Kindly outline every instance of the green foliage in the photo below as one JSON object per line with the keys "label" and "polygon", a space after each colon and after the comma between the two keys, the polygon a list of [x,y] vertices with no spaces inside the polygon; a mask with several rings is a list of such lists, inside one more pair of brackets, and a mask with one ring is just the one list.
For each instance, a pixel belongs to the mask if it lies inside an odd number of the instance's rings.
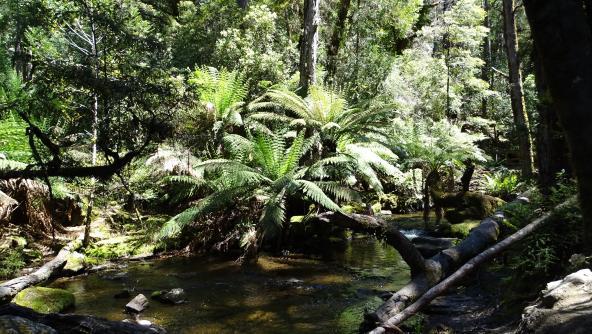
{"label": "green foliage", "polygon": [[208,115],[212,115],[215,122],[222,122],[223,125],[242,125],[242,120],[240,114],[240,109],[246,96],[247,92],[246,86],[241,75],[234,71],[229,71],[225,69],[219,70],[211,67],[205,68],[198,69],[193,72],[188,81],[191,85],[195,87],[198,97]]}
{"label": "green foliage", "polygon": [[[344,197],[349,194],[336,185],[332,187],[328,183],[318,184],[304,178],[313,167],[300,166],[299,160],[306,152],[304,145],[305,139],[301,133],[287,149],[285,139],[278,135],[259,135],[251,139],[244,138],[240,139],[241,144],[231,148],[236,160],[219,159],[206,161],[197,165],[195,169],[203,171],[203,177],[207,179],[215,191],[201,200],[194,206],[177,215],[163,226],[158,238],[163,238],[175,236],[187,225],[209,213],[237,205],[237,201],[247,203],[252,200],[263,203],[263,207],[260,217],[259,224],[262,232],[272,235],[283,225],[286,219],[285,213],[286,209],[285,202],[287,197],[292,196],[302,197],[330,210],[341,210],[325,193],[321,187],[336,192],[337,197]],[[239,137],[235,135],[226,139],[235,143],[239,143]]]}
{"label": "green foliage", "polygon": [[485,183],[487,192],[494,196],[501,197],[499,198],[507,199],[516,194],[523,184],[519,180],[518,174],[514,172],[503,170],[492,173],[491,175],[485,175]]}
{"label": "green foliage", "polygon": [[393,124],[391,139],[392,137],[393,146],[397,147],[404,152],[405,164],[410,167],[417,167],[424,168],[430,171],[439,169],[444,166],[462,166],[465,161],[469,160],[477,162],[485,162],[489,157],[475,144],[482,136],[461,131],[459,127],[446,120],[434,121],[426,120],[424,121],[408,119],[396,119]]}
{"label": "green foliage", "polygon": [[0,278],[5,279],[13,277],[16,274],[26,265],[25,258],[21,246],[16,248],[4,249],[0,250]]}
{"label": "green foliage", "polygon": [[27,163],[31,162],[32,158],[31,151],[28,142],[28,138],[26,134],[26,123],[12,113],[5,118],[0,120],[0,153],[4,154],[6,158],[18,162]]}
{"label": "green foliage", "polygon": [[556,253],[553,236],[546,234],[538,234],[535,238],[531,238],[521,250],[521,255],[517,258],[517,262],[513,263],[512,267],[516,272],[520,272],[523,277],[536,276],[540,275],[549,276],[553,267],[559,259]]}
{"label": "green foliage", "polygon": [[249,73],[250,92],[257,92],[271,83],[285,81],[289,76],[288,72],[290,64],[295,63],[297,46],[283,33],[278,25],[278,13],[272,11],[270,7],[264,4],[253,4],[247,8],[246,13],[239,20],[229,23],[225,29],[221,32],[215,46],[214,57],[216,62],[221,66],[235,69],[244,73]]}

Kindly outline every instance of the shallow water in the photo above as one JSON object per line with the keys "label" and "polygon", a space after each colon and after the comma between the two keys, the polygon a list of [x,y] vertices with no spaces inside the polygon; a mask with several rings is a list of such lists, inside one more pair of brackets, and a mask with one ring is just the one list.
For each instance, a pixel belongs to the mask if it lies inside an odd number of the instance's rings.
{"label": "shallow water", "polygon": [[[121,320],[126,318],[122,308],[131,298],[115,300],[114,295],[126,288],[131,288],[148,296],[155,290],[182,288],[186,291],[189,302],[181,305],[164,305],[151,299],[149,308],[140,317],[162,326],[172,333],[356,333],[365,307],[372,308],[379,304],[378,291],[393,291],[405,284],[409,278],[409,269],[395,250],[374,239],[365,237],[353,237],[341,250],[321,259],[313,259],[295,255],[281,258],[262,256],[257,265],[246,268],[237,265],[234,261],[208,257],[172,258],[130,264],[115,272],[102,272],[83,277],[59,280],[51,285],[72,291],[76,297],[76,313],[97,315],[114,320]],[[117,279],[113,279],[113,273],[126,273]]]}

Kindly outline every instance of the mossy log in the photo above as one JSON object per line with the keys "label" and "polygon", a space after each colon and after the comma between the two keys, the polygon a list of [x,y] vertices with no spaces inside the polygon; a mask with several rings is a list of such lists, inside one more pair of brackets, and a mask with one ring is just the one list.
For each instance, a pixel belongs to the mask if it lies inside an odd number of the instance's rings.
{"label": "mossy log", "polygon": [[80,247],[81,243],[77,240],[71,242],[60,250],[56,257],[45,264],[34,272],[24,276],[18,277],[0,284],[0,302],[5,303],[11,300],[19,292],[29,287],[46,281],[62,269],[66,263],[71,253]]}
{"label": "mossy log", "polygon": [[[482,220],[480,224],[461,242],[455,246],[442,251],[425,261],[426,270],[413,278],[408,284],[394,294],[374,312],[365,315],[365,319],[360,328],[360,332],[387,333],[387,328],[393,332],[397,331],[396,326],[383,325],[390,319],[396,316],[412,303],[423,295],[431,288],[455,272],[459,267],[497,241],[500,231],[500,224],[505,219],[503,211],[498,211],[494,214]],[[528,197],[520,196],[514,201],[519,202],[528,202]]]}

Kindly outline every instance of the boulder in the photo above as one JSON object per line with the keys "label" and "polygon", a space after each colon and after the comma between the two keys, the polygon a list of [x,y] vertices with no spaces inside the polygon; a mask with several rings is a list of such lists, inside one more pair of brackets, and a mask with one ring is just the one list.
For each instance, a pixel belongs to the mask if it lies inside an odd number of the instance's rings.
{"label": "boulder", "polygon": [[542,291],[542,295],[535,304],[525,308],[522,315],[522,319],[516,333],[521,334],[533,333],[542,334],[562,333],[579,334],[589,333],[592,326],[592,272],[588,269],[584,269],[566,276],[563,280],[548,283],[546,289]]}
{"label": "boulder", "polygon": [[66,275],[73,275],[78,274],[82,272],[86,269],[86,259],[85,255],[77,252],[72,252],[68,257],[64,266],[63,270]]}
{"label": "boulder", "polygon": [[475,192],[443,193],[445,192],[432,191],[432,194],[435,205],[443,208],[453,208],[453,210],[449,210],[445,212],[445,217],[450,223],[454,224],[461,223],[466,220],[475,219],[480,220],[490,215],[499,207],[505,203],[504,201],[499,198]]}
{"label": "boulder", "polygon": [[186,302],[186,295],[184,290],[180,288],[176,288],[166,291],[156,291],[152,293],[151,298],[163,303],[172,304],[180,304]]}
{"label": "boulder", "polygon": [[28,319],[17,316],[9,315],[2,315],[0,318],[0,333],[19,334],[58,334],[58,332],[52,328],[43,324],[32,321]]}
{"label": "boulder", "polygon": [[74,306],[75,302],[75,298],[73,294],[66,290],[41,287],[30,287],[21,291],[14,297],[13,302],[18,305],[26,307],[40,313],[58,313]]}
{"label": "boulder", "polygon": [[148,306],[149,302],[147,298],[142,294],[139,294],[124,306],[127,313],[136,314],[138,314],[144,311]]}

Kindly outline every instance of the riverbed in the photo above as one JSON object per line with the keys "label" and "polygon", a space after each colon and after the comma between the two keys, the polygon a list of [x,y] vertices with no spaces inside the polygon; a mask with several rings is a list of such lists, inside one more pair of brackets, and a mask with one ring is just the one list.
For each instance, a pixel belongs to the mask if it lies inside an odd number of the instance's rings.
{"label": "riverbed", "polygon": [[257,264],[247,267],[238,265],[233,259],[203,256],[170,258],[128,263],[115,270],[98,272],[84,276],[57,280],[50,286],[67,289],[75,294],[77,307],[71,312],[101,316],[113,320],[121,320],[130,317],[123,313],[123,308],[130,298],[116,300],[115,295],[127,289],[132,291],[132,296],[139,293],[149,296],[153,291],[176,288],[183,288],[187,294],[188,302],[180,305],[165,305],[153,300],[141,317],[165,328],[170,333],[188,334],[211,333],[356,333],[365,308],[373,309],[381,303],[380,294],[385,291],[395,291],[409,281],[409,269],[394,249],[371,237],[353,235],[351,239],[343,242],[337,251],[321,256],[317,255],[287,254],[281,257],[262,255]]}

